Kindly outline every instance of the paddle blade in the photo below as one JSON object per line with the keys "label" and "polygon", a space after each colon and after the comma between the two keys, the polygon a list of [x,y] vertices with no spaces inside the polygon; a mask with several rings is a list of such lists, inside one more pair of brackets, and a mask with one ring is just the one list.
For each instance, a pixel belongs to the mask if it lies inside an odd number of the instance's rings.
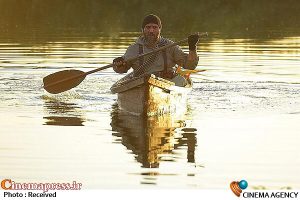
{"label": "paddle blade", "polygon": [[57,94],[71,89],[77,86],[85,79],[86,75],[83,71],[77,70],[64,70],[49,75],[45,77],[44,77],[43,81],[44,85],[44,89],[48,92],[53,94]]}

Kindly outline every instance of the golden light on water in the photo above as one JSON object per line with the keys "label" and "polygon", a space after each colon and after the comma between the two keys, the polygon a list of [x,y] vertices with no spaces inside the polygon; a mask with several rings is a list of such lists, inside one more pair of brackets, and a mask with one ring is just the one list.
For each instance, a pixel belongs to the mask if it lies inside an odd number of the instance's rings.
{"label": "golden light on water", "polygon": [[114,39],[105,37],[93,38],[68,38],[36,43],[0,41],[0,90],[1,94],[0,117],[1,128],[0,135],[0,171],[9,177],[16,178],[20,181],[69,181],[74,178],[83,183],[85,188],[148,187],[163,186],[175,188],[224,188],[236,177],[247,176],[247,180],[254,185],[263,185],[274,190],[286,186],[300,189],[299,178],[294,175],[299,173],[299,120],[300,106],[299,68],[300,62],[298,58],[300,37],[290,37],[263,40],[247,39],[221,39],[215,38],[205,41],[200,41],[199,48],[200,63],[197,69],[208,69],[199,75],[193,74],[194,86],[188,102],[189,111],[179,124],[170,127],[162,125],[150,130],[155,138],[143,135],[143,131],[137,127],[143,125],[138,119],[129,121],[117,115],[118,123],[115,123],[114,106],[117,97],[109,92],[110,86],[124,75],[116,74],[110,69],[91,75],[72,91],[58,95],[50,95],[42,89],[42,78],[57,71],[73,68],[85,71],[109,64],[114,58],[123,54],[127,45],[133,41],[133,36]]}
{"label": "golden light on water", "polygon": [[254,40],[246,39],[222,39],[212,40],[209,46],[204,47],[203,50],[205,56],[200,56],[201,62],[201,66],[205,66],[208,70],[208,76],[213,76],[219,80],[231,80],[250,81],[254,80],[259,81],[282,81],[299,82],[300,72],[298,58],[300,45],[298,36],[292,38],[288,38],[277,40],[269,40],[265,42],[258,43]]}

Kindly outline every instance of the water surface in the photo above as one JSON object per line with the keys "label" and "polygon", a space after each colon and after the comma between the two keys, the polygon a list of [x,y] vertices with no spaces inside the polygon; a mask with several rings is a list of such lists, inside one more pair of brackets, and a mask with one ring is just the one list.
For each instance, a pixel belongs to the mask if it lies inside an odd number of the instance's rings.
{"label": "water surface", "polygon": [[[300,157],[299,153],[300,111],[300,63],[299,59],[300,37],[274,37],[254,39],[228,38],[224,35],[211,34],[209,38],[201,40],[198,51],[200,58],[198,69],[207,69],[202,74],[192,75],[194,86],[189,96],[188,113],[178,117],[170,116],[142,119],[118,111],[116,103],[117,96],[110,93],[110,86],[123,76],[109,69],[90,75],[76,89],[53,96],[42,89],[42,78],[57,71],[73,68],[88,71],[111,63],[114,58],[123,54],[128,46],[134,41],[139,33],[121,33],[119,37],[112,38],[107,36],[85,37],[15,38],[0,38],[0,120],[1,126],[0,139],[0,177],[13,179],[22,182],[69,182],[75,180],[83,183],[83,188],[195,188],[202,189],[207,188],[228,189],[230,181],[246,179],[250,186],[263,186],[270,189],[289,187],[299,190]],[[187,46],[183,44],[183,49],[187,51]],[[169,36],[176,40],[175,36]]]}

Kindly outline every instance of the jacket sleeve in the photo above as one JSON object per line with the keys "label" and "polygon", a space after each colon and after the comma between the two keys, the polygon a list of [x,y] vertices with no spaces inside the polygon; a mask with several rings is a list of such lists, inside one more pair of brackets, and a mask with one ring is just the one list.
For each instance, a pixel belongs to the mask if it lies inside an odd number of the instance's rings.
{"label": "jacket sleeve", "polygon": [[[131,58],[135,57],[139,54],[136,51],[136,45],[134,44],[132,45],[130,45],[127,49],[125,53],[122,57],[126,60],[130,59]],[[122,66],[120,67],[114,66],[113,68],[115,72],[120,73],[127,73],[130,68],[136,69],[135,68],[136,62],[128,62],[127,61],[126,66]]]}
{"label": "jacket sleeve", "polygon": [[186,69],[195,69],[198,63],[199,59],[198,55],[195,60],[188,60],[188,54],[183,52],[183,51],[178,45],[173,48],[173,54],[174,60],[177,65],[181,66]]}
{"label": "jacket sleeve", "polygon": [[[131,58],[135,57],[139,55],[139,49],[137,44],[133,44],[129,46],[126,51],[124,55],[123,56],[124,59],[127,60]],[[138,59],[137,61],[128,63],[127,62],[128,70],[131,68],[136,69],[139,65]]]}

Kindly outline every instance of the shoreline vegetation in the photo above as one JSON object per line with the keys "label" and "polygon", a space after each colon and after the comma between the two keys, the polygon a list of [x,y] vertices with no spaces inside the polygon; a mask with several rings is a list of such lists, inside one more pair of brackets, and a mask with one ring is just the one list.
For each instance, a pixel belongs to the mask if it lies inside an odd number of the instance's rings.
{"label": "shoreline vegetation", "polygon": [[33,0],[0,0],[0,10],[1,14],[0,23],[0,36],[29,36],[33,34],[36,36],[40,34],[59,35],[63,33],[69,35],[92,35],[100,33],[102,34],[113,35],[123,32],[139,32],[142,19],[146,14],[153,13],[159,15],[163,22],[163,33],[179,32],[183,34],[194,32],[219,32],[228,35],[240,35],[244,37],[258,36],[265,37],[265,31],[277,34],[280,38],[281,35],[296,35],[299,31],[294,31],[300,29],[299,12],[300,6],[300,2],[296,0],[288,0],[284,1],[278,0],[213,0],[209,1],[203,0],[190,0],[186,1],[176,0],[167,0],[163,1],[155,0],[150,1],[144,0]]}

